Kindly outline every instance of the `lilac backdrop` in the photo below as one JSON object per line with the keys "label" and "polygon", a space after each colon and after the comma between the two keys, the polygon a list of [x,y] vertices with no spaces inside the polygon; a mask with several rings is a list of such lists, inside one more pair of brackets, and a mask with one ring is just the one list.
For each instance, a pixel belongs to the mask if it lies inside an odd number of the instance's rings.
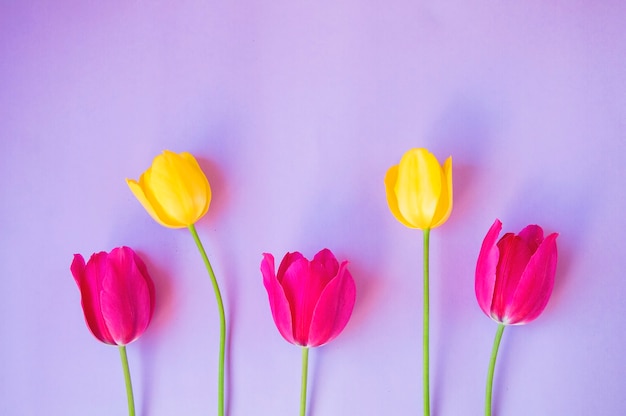
{"label": "lilac backdrop", "polygon": [[428,147],[441,159],[454,156],[455,207],[448,223],[432,232],[431,388],[433,416],[481,415],[486,371],[496,325],[479,310],[473,294],[474,263],[484,234],[497,216],[511,232],[533,222],[559,234],[560,260],[554,294],[544,314],[532,324],[506,330],[495,376],[495,415],[626,415],[624,340],[626,264],[623,248],[626,170],[626,3],[619,1],[339,1],[279,2],[125,1],[0,2],[0,415],[123,415],[127,409],[117,349],[95,341],[84,324],[78,291],[68,269],[73,256],[129,244],[144,257],[156,282],[158,303],[153,323],[143,338],[128,347],[138,410],[144,416],[216,414],[217,314],[210,283],[189,233],[160,227],[146,214],[123,182],[126,177],[136,178],[164,148],[196,154],[214,189],[210,213],[197,225],[222,286],[229,322],[227,387],[229,416],[297,414],[301,351],[282,339],[273,324],[259,269],[262,252],[301,251],[309,257],[325,246],[350,263],[359,294],[352,320],[338,339],[311,353],[309,415],[413,415],[421,413],[421,234],[401,226],[386,208],[383,175],[411,147]]}

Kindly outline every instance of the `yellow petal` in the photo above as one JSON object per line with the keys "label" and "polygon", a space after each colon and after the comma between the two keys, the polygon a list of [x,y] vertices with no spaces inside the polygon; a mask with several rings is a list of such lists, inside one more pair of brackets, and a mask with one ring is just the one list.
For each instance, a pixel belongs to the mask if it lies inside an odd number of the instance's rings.
{"label": "yellow petal", "polygon": [[210,200],[210,188],[206,177],[192,155],[180,155],[169,151],[165,151],[154,159],[150,176],[146,178],[145,189],[149,199],[153,200],[153,204],[161,208],[154,208],[168,218],[165,222],[171,227],[184,227],[195,223],[207,212]]}
{"label": "yellow petal", "polygon": [[407,227],[412,228],[417,228],[405,220],[405,219],[400,212],[398,206],[397,198],[395,192],[395,187],[397,179],[398,173],[398,165],[393,165],[387,172],[385,178],[385,182],[386,196],[388,204],[390,210],[397,220]]}
{"label": "yellow petal", "polygon": [[431,227],[441,193],[442,181],[441,166],[435,157],[424,148],[407,150],[400,161],[395,191],[397,198],[399,211],[406,220],[416,228],[425,229]]}
{"label": "yellow petal", "polygon": [[160,224],[167,227],[171,227],[171,225],[164,223],[157,214],[154,208],[147,198],[142,187],[137,181],[127,178],[126,181],[130,189],[137,199],[152,218]]}
{"label": "yellow petal", "polygon": [[443,185],[438,205],[433,224],[431,228],[434,228],[439,226],[446,222],[451,213],[453,204],[453,193],[452,170],[452,158],[448,157],[444,164],[442,175],[443,175],[442,180]]}

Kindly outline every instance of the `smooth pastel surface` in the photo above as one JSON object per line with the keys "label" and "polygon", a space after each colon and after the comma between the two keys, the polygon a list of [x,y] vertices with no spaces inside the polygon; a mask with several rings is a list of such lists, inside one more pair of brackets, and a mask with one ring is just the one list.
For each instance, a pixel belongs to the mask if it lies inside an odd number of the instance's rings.
{"label": "smooth pastel surface", "polygon": [[310,352],[309,416],[414,415],[421,409],[421,232],[403,227],[388,210],[383,177],[409,148],[426,147],[441,161],[454,157],[454,208],[447,222],[431,232],[431,385],[433,414],[440,416],[478,415],[482,413],[487,367],[495,329],[477,305],[474,290],[475,263],[485,234],[496,217],[511,231],[539,223],[547,234],[558,231],[559,261],[553,294],[541,316],[530,325],[506,328],[494,385],[494,414],[506,416],[626,415],[625,376],[626,268],[622,230],[626,227],[626,29],[625,1],[419,1],[217,2],[213,1],[87,2],[61,0],[53,2],[4,1],[0,8],[0,415],[124,415],[127,403],[116,349],[96,341],[85,327],[78,290],[68,269],[73,253],[91,253],[127,244],[141,254],[156,283],[156,308],[149,330],[128,348],[138,413],[144,416],[211,415],[215,408],[218,336],[217,311],[210,282],[189,231],[164,228],[147,215],[123,181],[141,174],[164,149],[195,154],[213,189],[210,209],[197,226],[221,284],[228,318],[227,407],[230,416],[292,416],[299,407],[300,351],[282,338],[275,328],[259,270],[262,254],[297,250],[309,258],[324,246],[348,261],[359,294],[350,321],[337,340]]}

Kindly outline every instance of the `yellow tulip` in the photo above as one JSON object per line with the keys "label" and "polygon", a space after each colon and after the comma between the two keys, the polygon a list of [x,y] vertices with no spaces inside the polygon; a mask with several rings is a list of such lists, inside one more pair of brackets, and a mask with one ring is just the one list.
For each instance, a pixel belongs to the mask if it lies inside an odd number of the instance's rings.
{"label": "yellow tulip", "polygon": [[166,150],[161,154],[155,157],[151,166],[141,176],[138,181],[126,179],[128,185],[135,196],[150,215],[161,225],[171,228],[183,228],[192,225],[205,215],[208,210],[211,199],[211,190],[208,180],[193,155],[185,152],[179,154]]}
{"label": "yellow tulip", "polygon": [[452,209],[452,160],[449,156],[442,167],[434,155],[424,148],[416,148],[408,151],[404,154],[399,164],[393,166],[388,170],[385,178],[386,194],[389,207],[396,219],[407,227],[425,230],[441,226],[448,218]]}

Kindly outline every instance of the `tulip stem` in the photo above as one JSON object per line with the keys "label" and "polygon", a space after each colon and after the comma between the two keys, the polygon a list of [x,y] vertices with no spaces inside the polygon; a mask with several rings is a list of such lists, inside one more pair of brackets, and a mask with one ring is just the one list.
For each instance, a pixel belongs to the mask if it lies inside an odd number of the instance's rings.
{"label": "tulip stem", "polygon": [[423,396],[424,416],[430,416],[430,411],[429,377],[429,243],[430,229],[426,227],[423,231]]}
{"label": "tulip stem", "polygon": [[128,407],[129,416],[134,416],[135,412],[133,392],[131,379],[128,362],[126,350],[126,345],[118,345],[123,368],[126,388],[127,395]]}
{"label": "tulip stem", "polygon": [[308,375],[308,359],[309,347],[302,347],[302,368],[301,391],[300,416],[305,416],[306,412],[307,383]]}
{"label": "tulip stem", "polygon": [[219,368],[218,369],[218,416],[224,416],[224,377],[225,349],[226,327],[226,321],[223,303],[218,283],[208,257],[195,228],[194,224],[190,224],[188,228],[192,235],[199,251],[203,259],[206,268],[209,274],[214,291],[219,312],[220,326]]}
{"label": "tulip stem", "polygon": [[493,379],[496,361],[497,356],[501,339],[505,328],[505,325],[499,322],[493,345],[490,361],[488,372],[487,383],[486,387],[485,408],[485,416],[491,416],[492,397],[492,393]]}

